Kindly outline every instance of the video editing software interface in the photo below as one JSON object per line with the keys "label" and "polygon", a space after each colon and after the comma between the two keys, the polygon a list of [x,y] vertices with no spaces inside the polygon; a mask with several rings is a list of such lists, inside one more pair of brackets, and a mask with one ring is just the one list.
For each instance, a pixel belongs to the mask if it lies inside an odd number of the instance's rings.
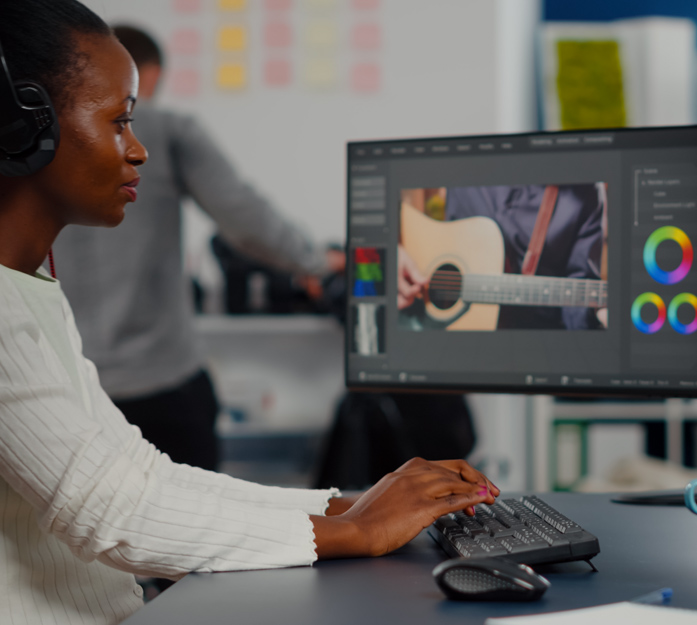
{"label": "video editing software interface", "polygon": [[352,387],[421,388],[547,393],[688,396],[697,394],[697,266],[693,266],[693,247],[697,242],[697,127],[677,127],[359,142],[348,144],[348,279],[347,384]]}

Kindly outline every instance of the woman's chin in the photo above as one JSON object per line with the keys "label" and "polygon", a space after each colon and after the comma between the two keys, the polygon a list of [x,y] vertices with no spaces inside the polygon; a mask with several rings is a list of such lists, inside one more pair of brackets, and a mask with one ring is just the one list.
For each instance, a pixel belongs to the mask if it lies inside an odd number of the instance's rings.
{"label": "woman's chin", "polygon": [[110,219],[101,225],[104,227],[111,228],[115,227],[122,223],[125,217],[125,211],[121,210],[117,215],[115,215]]}
{"label": "woman's chin", "polygon": [[112,228],[117,226],[125,219],[125,212],[124,207],[119,208],[121,209],[85,216],[81,219],[69,222],[77,225],[93,227],[99,227]]}

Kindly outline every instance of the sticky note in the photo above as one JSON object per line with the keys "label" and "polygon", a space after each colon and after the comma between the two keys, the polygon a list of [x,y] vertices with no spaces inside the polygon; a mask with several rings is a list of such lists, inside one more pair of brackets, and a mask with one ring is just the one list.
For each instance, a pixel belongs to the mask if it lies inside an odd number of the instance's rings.
{"label": "sticky note", "polygon": [[174,11],[180,13],[192,13],[201,10],[202,6],[202,0],[173,0],[172,6]]}
{"label": "sticky note", "polygon": [[264,81],[267,86],[276,87],[281,87],[289,85],[292,79],[292,70],[291,63],[285,59],[270,59],[264,63]]}
{"label": "sticky note", "polygon": [[379,90],[381,81],[381,72],[379,66],[372,63],[360,63],[353,66],[351,70],[351,86],[354,91],[366,93],[367,92],[374,92]]}
{"label": "sticky note", "polygon": [[189,68],[176,68],[170,70],[167,84],[169,92],[178,96],[193,96],[198,94],[200,90],[201,80],[200,74],[197,70]]}
{"label": "sticky note", "polygon": [[229,11],[243,11],[246,7],[246,0],[218,0],[218,5],[220,10]]}
{"label": "sticky note", "polygon": [[337,69],[336,62],[332,59],[310,59],[306,62],[304,74],[305,81],[309,86],[322,88],[333,87],[337,81]]}
{"label": "sticky note", "polygon": [[228,63],[219,66],[217,74],[217,82],[219,87],[228,90],[241,90],[246,86],[247,80],[247,73],[246,68],[244,65],[237,63]]}
{"label": "sticky note", "polygon": [[351,44],[354,49],[359,50],[375,50],[381,47],[381,28],[379,24],[373,23],[361,23],[355,25],[351,32]]}
{"label": "sticky note", "polygon": [[274,20],[266,23],[264,27],[264,42],[267,47],[274,48],[286,48],[291,46],[292,42],[292,30],[290,24],[287,22]]}
{"label": "sticky note", "polygon": [[292,4],[291,0],[265,0],[264,7],[269,11],[285,11],[290,9]]}
{"label": "sticky note", "polygon": [[309,23],[305,32],[305,42],[306,46],[312,49],[332,49],[336,47],[338,38],[336,25],[333,21],[325,20],[317,20]]}
{"label": "sticky note", "polygon": [[241,26],[228,26],[220,29],[218,36],[218,46],[221,51],[241,51],[245,49],[247,45],[247,32],[245,28]]}
{"label": "sticky note", "polygon": [[171,37],[169,44],[169,49],[172,53],[183,54],[198,54],[201,50],[201,35],[199,31],[195,29],[181,29],[174,32]]}
{"label": "sticky note", "polygon": [[558,40],[557,47],[558,73],[556,79],[557,92],[560,106],[561,124],[562,130],[592,128],[623,127],[627,122],[623,83],[623,75],[618,42],[613,40]]}

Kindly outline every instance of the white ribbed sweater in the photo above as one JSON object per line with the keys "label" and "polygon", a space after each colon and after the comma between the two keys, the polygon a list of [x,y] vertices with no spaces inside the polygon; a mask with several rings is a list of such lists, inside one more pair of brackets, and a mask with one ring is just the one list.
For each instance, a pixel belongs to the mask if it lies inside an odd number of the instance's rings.
{"label": "white ribbed sweater", "polygon": [[143,439],[138,428],[130,426],[101,389],[94,366],[81,356],[81,343],[70,309],[58,283],[42,275],[33,277],[0,266],[0,623],[7,625],[46,623],[119,623],[142,605],[141,591],[132,574],[178,578],[190,571],[222,571],[312,564],[316,558],[310,514],[322,514],[335,491],[313,491],[262,486],[175,463]]}

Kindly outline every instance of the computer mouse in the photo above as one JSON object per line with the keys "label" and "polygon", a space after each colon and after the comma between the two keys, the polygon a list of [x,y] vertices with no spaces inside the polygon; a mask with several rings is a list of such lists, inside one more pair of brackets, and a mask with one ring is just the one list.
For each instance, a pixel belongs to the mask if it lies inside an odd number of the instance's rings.
{"label": "computer mouse", "polygon": [[502,558],[455,558],[444,562],[435,567],[433,574],[438,585],[448,598],[458,600],[481,601],[531,601],[539,599],[550,585],[549,581],[525,565],[512,562]]}

